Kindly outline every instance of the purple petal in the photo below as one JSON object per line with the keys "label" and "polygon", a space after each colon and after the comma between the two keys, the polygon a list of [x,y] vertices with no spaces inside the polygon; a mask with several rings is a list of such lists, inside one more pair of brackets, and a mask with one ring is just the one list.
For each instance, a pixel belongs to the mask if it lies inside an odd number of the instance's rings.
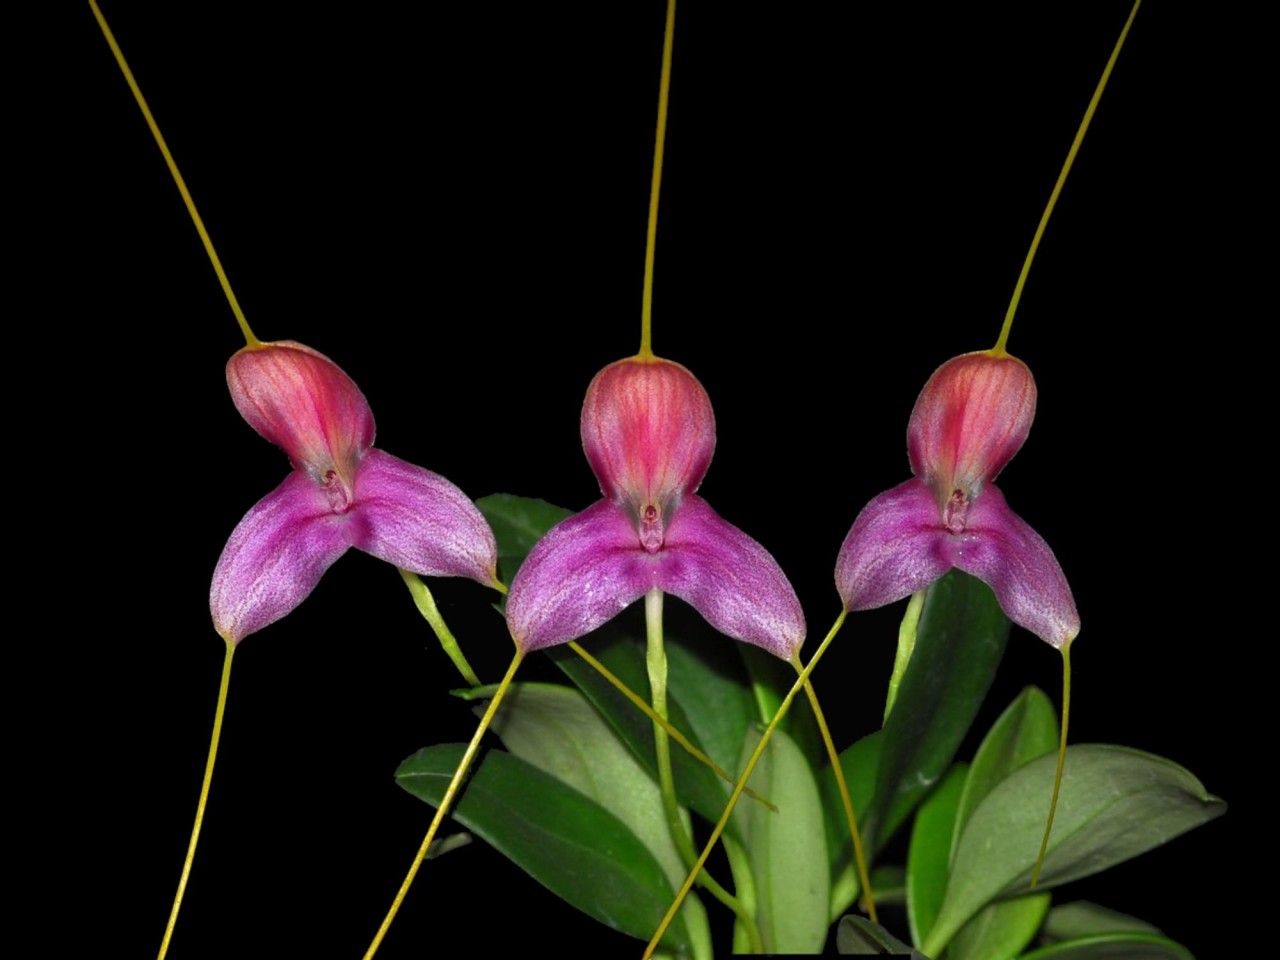
{"label": "purple petal", "polygon": [[847,610],[854,611],[874,608],[894,602],[923,588],[945,574],[954,565],[947,549],[945,528],[941,527],[937,502],[924,482],[916,477],[874,498],[860,512],[841,548],[836,567],[836,584]]}
{"label": "purple petal", "polygon": [[232,533],[215,568],[210,595],[211,612],[218,633],[235,643],[289,613],[311,592],[325,571],[351,546],[348,517],[332,514],[326,492],[303,473],[295,471],[275,490],[257,503],[243,518]]}
{"label": "purple petal", "polygon": [[759,543],[720,517],[701,497],[688,494],[673,515],[659,557],[661,564],[658,586],[694,606],[712,626],[729,637],[759,646],[783,659],[790,660],[805,639],[806,627],[802,609],[792,586],[775,560]]}
{"label": "purple petal", "polygon": [[613,618],[657,584],[660,554],[649,554],[640,547],[636,525],[628,512],[614,501],[603,500],[554,526],[533,548],[511,584],[506,610],[509,629],[517,644],[526,652],[574,640]]}
{"label": "purple petal", "polygon": [[964,534],[948,538],[954,566],[983,580],[992,588],[1005,614],[1012,620],[1055,647],[1061,648],[1079,633],[1080,621],[1067,581],[1052,551],[1043,538],[1009,508],[1001,492],[992,485],[987,485],[981,496],[970,505]]}
{"label": "purple petal", "polygon": [[355,506],[352,512],[352,543],[356,547],[397,566],[424,576],[466,576],[488,586],[496,581],[496,543],[492,532],[481,513],[459,488],[441,476],[374,448],[365,454],[356,471]]}

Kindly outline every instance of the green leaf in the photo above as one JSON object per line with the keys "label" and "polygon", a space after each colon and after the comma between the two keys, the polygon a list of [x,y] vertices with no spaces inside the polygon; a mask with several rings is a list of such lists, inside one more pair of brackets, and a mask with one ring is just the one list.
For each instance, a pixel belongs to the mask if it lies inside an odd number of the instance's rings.
{"label": "green leaf", "polygon": [[[732,774],[737,774],[740,748],[749,726],[755,718],[754,704],[736,648],[739,644],[717,634],[709,628],[694,643],[682,633],[674,634],[668,631],[664,639],[669,664],[668,683],[669,700],[679,704],[700,747],[721,767]],[[673,753],[682,749],[672,744]],[[726,794],[731,787],[726,783]]]}
{"label": "green leaf", "polygon": [[[581,693],[566,686],[536,683],[512,684],[490,725],[512,755],[528,762],[591,798],[626,824],[660,864],[675,889],[683,883],[688,871],[676,848],[664,814],[659,786],[654,778],[647,773]],[[711,936],[705,913],[698,899],[690,894],[682,911],[694,940],[704,943],[709,954]],[[485,708],[477,706],[475,713],[482,715]]]}
{"label": "green leaf", "polygon": [[1168,938],[1155,934],[1130,932],[1105,934],[1067,941],[1024,954],[1021,960],[1196,960],[1188,949]]}
{"label": "green leaf", "polygon": [[1034,893],[988,904],[963,926],[947,948],[947,960],[1012,960],[1036,935],[1049,908],[1051,895],[1047,893]]}
{"label": "green leaf", "polygon": [[922,803],[915,819],[909,844],[906,886],[908,922],[913,942],[919,947],[933,926],[940,909],[947,886],[952,839],[958,809],[967,771],[967,765],[960,763],[952,766],[943,779]]}
{"label": "green leaf", "polygon": [[899,686],[894,706],[884,726],[875,796],[868,814],[866,827],[868,846],[878,850],[948,767],[984,699],[1004,650],[1010,626],[990,589],[981,581],[955,569],[927,588],[912,656]]}
{"label": "green leaf", "polygon": [[[796,681],[797,675],[793,666],[760,648],[744,643],[738,643],[738,653],[750,679],[752,695],[756,703],[756,714],[762,724],[768,724],[773,718],[779,706]],[[813,710],[806,695],[801,692],[793,701],[787,714],[777,726],[789,735],[816,770],[827,762],[827,757]],[[816,691],[821,692],[820,681],[811,676],[810,681]]]}
{"label": "green leaf", "polygon": [[[646,770],[656,778],[656,764],[652,721],[591,666],[566,646],[547,649],[547,654],[583,693]],[[585,639],[584,646],[639,697],[649,700],[651,694],[644,654],[643,625],[638,630],[630,624],[634,618],[624,614]],[[677,796],[680,801],[714,823],[722,813],[732,787],[676,744],[670,752]],[[673,695],[668,702],[669,721],[697,746],[702,748],[679,701]],[[674,645],[678,640],[668,635],[665,641]],[[731,819],[729,827],[736,834],[737,828]],[[744,803],[756,803],[745,797]]]}
{"label": "green leaf", "polygon": [[[1057,814],[1041,878],[1041,886],[1047,888],[1086,876],[1135,856],[1222,814],[1226,804],[1209,794],[1190,772],[1167,760],[1135,750],[1109,745],[1079,745],[1069,748]],[[937,954],[967,920],[992,899],[1026,891],[1038,851],[1055,771],[1055,757],[1049,754],[1025,766],[998,784],[973,812],[955,851],[950,885],[940,915],[923,948]]]}
{"label": "green leaf", "polygon": [[[980,745],[964,785],[956,815],[956,827],[953,835],[952,856],[972,812],[997,784],[1030,761],[1055,750],[1058,740],[1058,725],[1053,705],[1040,690],[1028,686],[1012,703],[997,720]],[[948,947],[948,960],[1012,960],[1036,935],[1049,908],[1051,897],[1046,893],[1037,893],[989,904],[966,922]]]}
{"label": "green leaf", "polygon": [[[820,953],[826,940],[828,921],[829,871],[818,786],[807,760],[788,735],[776,729],[751,777],[749,786],[778,804],[777,814],[756,803],[739,803],[732,818],[739,823],[755,883],[756,916],[766,951],[784,953]],[[759,739],[759,731],[754,731],[743,743],[741,764],[744,768]]]}
{"label": "green leaf", "polygon": [[477,500],[476,505],[492,528],[497,542],[500,571],[506,583],[510,583],[519,567],[534,545],[551,527],[570,516],[572,511],[551,504],[544,500],[505,494],[494,494]]}
{"label": "green leaf", "polygon": [[960,801],[954,838],[957,843],[972,812],[999,782],[1027,763],[1057,749],[1059,729],[1055,710],[1047,696],[1036,687],[1027,687],[1011,704],[997,720],[980,745],[970,769]]}
{"label": "green leaf", "polygon": [[896,938],[881,926],[867,919],[854,915],[849,915],[842,918],[837,929],[837,950],[840,955],[866,955],[879,956],[883,955],[908,956],[914,960],[929,960],[925,956]]}
{"label": "green leaf", "polygon": [[[672,882],[682,882],[687,872],[674,846],[662,811],[661,797],[657,782],[642,767],[580,693],[568,687],[536,683],[512,684],[490,726],[511,754],[530,763],[596,801],[624,822],[660,861]],[[475,713],[483,715],[484,706],[476,706]]]}
{"label": "green leaf", "polygon": [[[643,940],[655,932],[675,894],[661,865],[626,825],[602,806],[533,765],[501,751],[490,751],[476,769],[452,815],[474,834],[480,836],[558,896],[607,925]],[[410,793],[437,807],[466,748],[459,744],[442,744],[421,750],[403,762],[396,774],[397,782]],[[677,916],[662,941],[670,947],[688,947],[691,940],[682,916]]]}
{"label": "green leaf", "polygon": [[1054,907],[1049,913],[1044,925],[1043,936],[1054,941],[1077,939],[1106,933],[1133,932],[1157,934],[1162,933],[1157,927],[1142,920],[1087,901],[1077,901]]}

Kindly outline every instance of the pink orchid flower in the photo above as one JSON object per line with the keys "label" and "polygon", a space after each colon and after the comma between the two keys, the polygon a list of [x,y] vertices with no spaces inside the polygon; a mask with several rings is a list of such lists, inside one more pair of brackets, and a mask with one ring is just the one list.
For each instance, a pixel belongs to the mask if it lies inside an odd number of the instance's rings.
{"label": "pink orchid flower", "polygon": [[715,444],[715,422],[709,398],[699,381],[682,365],[650,356],[638,356],[606,366],[591,382],[582,410],[581,433],[586,455],[605,498],[551,529],[535,546],[512,582],[507,608],[509,629],[522,651],[534,650],[574,640],[601,625],[651,590],[658,589],[684,599],[721,633],[757,645],[789,661],[805,638],[805,622],[796,594],[775,560],[760,544],[721,518],[696,492],[710,464]]}
{"label": "pink orchid flower", "polygon": [[836,583],[847,610],[854,611],[887,605],[927,586],[955,567],[988,583],[1007,617],[1059,649],[1076,637],[1081,626],[1070,588],[1052,551],[1039,534],[1011,510],[992,482],[1025,441],[1035,413],[1036,387],[1027,365],[1001,350],[965,354],[942,365],[926,383],[911,414],[907,449],[914,478],[872,499],[858,515],[840,551],[836,569]]}
{"label": "pink orchid flower", "polygon": [[496,582],[496,543],[482,515],[463,492],[443,477],[373,448],[376,425],[365,397],[351,378],[327,357],[302,344],[284,341],[243,348],[228,361],[227,380],[236,407],[257,433],[286,450],[294,469],[282,484],[255,505],[236,526],[217,563],[210,594],[211,613],[218,632],[234,644],[292,611],[313,589],[329,566],[353,546],[395,565],[425,576],[466,576],[488,586]]}

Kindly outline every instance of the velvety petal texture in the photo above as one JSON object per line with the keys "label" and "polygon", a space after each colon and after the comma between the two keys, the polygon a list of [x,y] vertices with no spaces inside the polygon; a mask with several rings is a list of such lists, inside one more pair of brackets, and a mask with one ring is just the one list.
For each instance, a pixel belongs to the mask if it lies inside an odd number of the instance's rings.
{"label": "velvety petal texture", "polygon": [[1007,617],[1058,648],[1079,633],[1080,623],[1069,586],[1047,542],[1009,508],[1000,490],[990,483],[968,512],[965,531],[956,535],[939,521],[937,503],[930,489],[917,477],[875,498],[861,511],[841,549],[836,570],[836,585],[848,611],[876,608],[907,597],[957,567],[989,584]]}
{"label": "velvety petal texture", "polygon": [[511,634],[522,649],[532,650],[574,640],[606,622],[650,590],[658,589],[684,599],[721,632],[790,660],[804,640],[805,623],[796,594],[775,560],[760,544],[718,516],[695,492],[708,468],[715,445],[714,415],[704,388],[684,366],[662,359],[635,357],[608,366],[595,377],[588,390],[581,418],[583,446],[606,498],[554,527],[532,550],[512,582],[506,613]]}
{"label": "velvety petal texture", "polygon": [[1079,632],[1081,624],[1070,588],[1053,552],[1041,536],[1009,508],[1001,491],[989,484],[984,494],[971,508],[966,533],[959,537],[948,536],[948,549],[954,566],[984,581],[992,588],[1002,609],[1011,620],[1058,648],[1070,642]]}
{"label": "velvety petal texture", "polygon": [[791,585],[771,555],[761,545],[719,517],[701,497],[687,496],[671,525],[663,549],[653,554],[638,548],[634,526],[627,510],[606,499],[557,525],[535,546],[513,583],[507,603],[508,624],[517,643],[527,651],[567,642],[592,632],[655,587],[683,599],[700,612],[712,626],[729,637],[752,643],[788,660],[803,642],[806,630],[802,610]]}
{"label": "velvety petal texture", "polygon": [[489,586],[495,581],[496,542],[489,525],[473,502],[456,486],[439,475],[374,448],[363,457],[357,472],[357,520],[353,525],[353,546],[395,565],[426,576],[463,576]]}
{"label": "velvety petal texture", "polygon": [[493,534],[474,504],[455,486],[438,475],[372,448],[375,421],[364,397],[351,378],[325,356],[301,344],[280,341],[241,350],[228,362],[227,377],[234,403],[254,429],[286,450],[295,471],[240,521],[218,561],[210,593],[211,612],[218,632],[234,643],[289,613],[312,591],[326,569],[352,546],[424,576],[465,576],[491,586],[496,580],[496,546]]}
{"label": "velvety petal texture", "polygon": [[952,566],[943,550],[938,549],[939,537],[946,531],[939,522],[938,506],[931,490],[921,479],[914,478],[872,499],[858,515],[839,552],[836,570],[836,585],[846,609],[856,611],[875,608],[895,602],[927,586],[948,572]]}
{"label": "velvety petal texture", "polygon": [[534,546],[512,582],[506,606],[508,627],[521,649],[534,650],[578,639],[610,620],[656,584],[651,555],[639,548],[635,528],[629,512],[611,500],[602,500],[556,525]]}
{"label": "velvety petal texture", "polygon": [[802,644],[806,633],[804,615],[795,591],[776,561],[759,543],[723,519],[699,496],[689,495],[669,526],[657,586],[694,606],[713,627],[728,636],[763,648],[783,659],[790,660]]}
{"label": "velvety petal texture", "polygon": [[351,547],[346,515],[334,515],[324,492],[304,473],[292,472],[278,488],[256,504],[234,529],[215,568],[210,595],[211,614],[219,633],[235,643],[289,613],[312,591],[326,569]]}
{"label": "velvety petal texture", "polygon": [[1080,623],[1072,594],[1058,562],[1045,541],[1009,508],[1001,492],[991,482],[1025,442],[1034,416],[1037,390],[1027,365],[1001,350],[962,355],[944,364],[931,376],[913,408],[908,433],[909,459],[915,478],[876,497],[860,512],[842,546],[836,565],[836,584],[848,611],[884,606],[924,588],[955,567],[989,584],[1007,616],[1057,648],[1065,646],[1079,633]]}

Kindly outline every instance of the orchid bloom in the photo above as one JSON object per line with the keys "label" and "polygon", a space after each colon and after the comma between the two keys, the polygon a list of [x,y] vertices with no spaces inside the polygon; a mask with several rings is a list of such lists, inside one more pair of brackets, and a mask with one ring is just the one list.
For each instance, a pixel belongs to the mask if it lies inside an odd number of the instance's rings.
{"label": "orchid bloom", "polygon": [[965,354],[942,365],[926,383],[911,414],[907,449],[914,478],[872,499],[858,515],[839,553],[835,579],[846,609],[854,611],[882,606],[921,590],[955,567],[988,583],[1007,617],[1057,648],[1064,648],[1079,632],[1080,622],[1066,578],[1047,543],[1011,509],[992,482],[1025,441],[1035,413],[1036,386],[1027,365],[1001,350]]}
{"label": "orchid bloom", "polygon": [[760,544],[724,520],[695,492],[709,467],[715,444],[715,424],[710,400],[700,382],[681,364],[649,356],[638,356],[608,365],[590,383],[580,423],[584,450],[605,498],[554,527],[537,543],[513,580],[507,606],[508,625],[520,649],[529,651],[571,641],[591,631],[655,588],[691,603],[719,632],[761,647],[782,658],[791,659],[804,639],[806,624],[795,592],[775,560]]}
{"label": "orchid bloom", "polygon": [[255,505],[234,529],[217,564],[210,593],[211,612],[218,632],[233,644],[289,613],[310,593],[328,567],[353,546],[402,568],[428,576],[466,576],[488,586],[496,582],[496,544],[492,533],[476,506],[455,486],[441,476],[373,448],[375,426],[370,406],[353,380],[327,357],[302,344],[284,341],[242,348],[227,363],[227,381],[236,408],[259,434],[286,450],[294,469],[282,484]]}

